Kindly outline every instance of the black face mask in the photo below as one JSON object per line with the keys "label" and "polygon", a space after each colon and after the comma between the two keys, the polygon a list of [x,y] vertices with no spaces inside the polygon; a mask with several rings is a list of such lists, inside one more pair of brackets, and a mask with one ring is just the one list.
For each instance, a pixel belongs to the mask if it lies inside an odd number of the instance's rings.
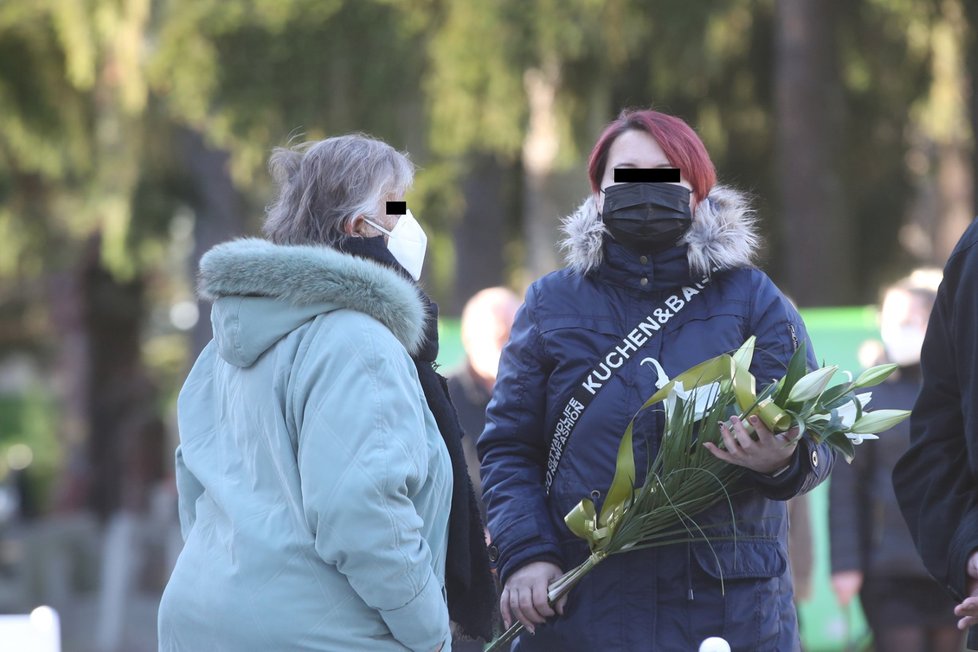
{"label": "black face mask", "polygon": [[608,187],[605,191],[603,221],[616,241],[638,253],[657,253],[677,245],[679,240],[691,228],[690,190],[682,186],[669,183],[624,183]]}

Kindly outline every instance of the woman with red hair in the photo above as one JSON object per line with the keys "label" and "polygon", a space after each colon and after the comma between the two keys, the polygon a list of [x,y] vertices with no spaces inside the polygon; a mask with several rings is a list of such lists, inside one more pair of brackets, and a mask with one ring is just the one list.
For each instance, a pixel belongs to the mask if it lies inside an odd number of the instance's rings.
{"label": "woman with red hair", "polygon": [[[614,474],[618,444],[627,424],[645,400],[672,377],[705,360],[737,349],[749,336],[757,337],[751,373],[762,382],[784,375],[788,361],[801,342],[807,342],[810,367],[817,366],[803,322],[794,307],[754,262],[760,244],[752,213],[743,194],[716,184],[716,172],[702,141],[682,119],[651,110],[626,111],[605,128],[590,156],[588,170],[592,193],[564,225],[567,267],[532,283],[503,352],[485,431],[478,443],[493,555],[503,586],[500,606],[506,624],[520,620],[532,635],[519,637],[514,650],[689,651],[711,636],[726,638],[734,650],[791,652],[800,646],[787,553],[787,499],[812,489],[828,476],[834,458],[828,447],[794,437],[797,433],[774,434],[752,420],[756,441],[735,418],[731,429],[723,428],[724,449],[705,444],[716,457],[746,469],[743,481],[727,502],[696,517],[713,542],[680,543],[609,557],[563,599],[552,606],[547,600],[547,584],[588,557],[588,546],[569,531],[562,519],[582,498],[590,497],[599,509]],[[647,410],[638,418],[634,432],[636,468],[645,469],[660,447],[664,421],[661,411]],[[731,505],[736,519],[736,532],[730,521]]]}

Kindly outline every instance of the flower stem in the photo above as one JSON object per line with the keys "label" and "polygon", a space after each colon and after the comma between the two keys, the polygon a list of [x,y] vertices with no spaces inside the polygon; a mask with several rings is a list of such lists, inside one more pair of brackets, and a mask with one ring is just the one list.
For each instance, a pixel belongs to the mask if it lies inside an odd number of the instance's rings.
{"label": "flower stem", "polygon": [[[548,600],[550,604],[554,604],[570,591],[595,565],[606,557],[599,552],[591,555],[581,564],[561,576],[548,586]],[[507,649],[509,644],[525,629],[523,623],[517,621],[499,638],[492,643],[484,652],[500,652]]]}

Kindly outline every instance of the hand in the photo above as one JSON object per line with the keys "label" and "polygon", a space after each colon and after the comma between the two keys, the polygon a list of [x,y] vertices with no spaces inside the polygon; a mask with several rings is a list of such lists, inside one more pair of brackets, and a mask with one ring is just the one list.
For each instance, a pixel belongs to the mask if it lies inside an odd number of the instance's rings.
{"label": "hand", "polygon": [[968,585],[969,597],[956,606],[954,610],[955,615],[961,617],[957,625],[959,629],[965,630],[974,625],[978,624],[978,552],[973,552],[969,558],[967,563],[966,570],[968,578]]}
{"label": "hand", "polygon": [[563,574],[558,566],[549,562],[540,561],[530,563],[518,569],[507,580],[500,599],[500,608],[505,627],[509,628],[514,620],[519,620],[531,634],[535,632],[535,625],[544,623],[546,619],[557,614],[562,615],[567,596],[565,595],[552,606],[548,600],[548,585]]}
{"label": "hand", "polygon": [[756,415],[750,417],[749,421],[757,436],[756,440],[752,438],[739,417],[735,416],[730,419],[731,427],[724,423],[719,424],[724,446],[723,450],[709,441],[703,444],[714,456],[729,463],[745,467],[760,473],[771,474],[785,467],[790,461],[798,442],[798,428],[774,435]]}
{"label": "hand", "polygon": [[846,607],[860,590],[863,582],[864,576],[862,572],[857,570],[850,570],[834,573],[832,574],[831,579],[832,588],[836,596],[837,601],[841,607]]}

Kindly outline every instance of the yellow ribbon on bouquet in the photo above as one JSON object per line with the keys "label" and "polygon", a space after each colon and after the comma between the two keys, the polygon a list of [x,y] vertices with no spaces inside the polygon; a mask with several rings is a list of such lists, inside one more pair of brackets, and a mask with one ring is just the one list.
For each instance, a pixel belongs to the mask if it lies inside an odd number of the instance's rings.
{"label": "yellow ribbon on bouquet", "polygon": [[600,514],[598,514],[591,499],[584,498],[563,518],[571,532],[588,543],[594,557],[599,560],[607,554],[606,548],[629,505],[634,492],[635,470],[632,442],[633,426],[638,414],[654,404],[664,400],[679,382],[686,391],[714,383],[730,383],[744,419],[756,414],[771,431],[780,432],[789,429],[791,422],[790,416],[769,398],[757,401],[755,378],[748,371],[753,356],[755,339],[752,335],[734,354],[723,354],[699,364],[673,378],[646,401],[628,424],[618,450],[615,474]]}

